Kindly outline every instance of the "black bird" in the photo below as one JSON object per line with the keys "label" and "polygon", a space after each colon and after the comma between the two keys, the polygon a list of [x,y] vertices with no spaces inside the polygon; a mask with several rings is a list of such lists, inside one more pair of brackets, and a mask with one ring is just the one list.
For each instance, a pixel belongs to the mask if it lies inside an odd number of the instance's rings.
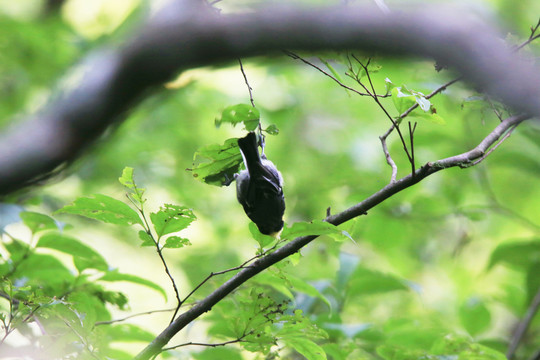
{"label": "black bird", "polygon": [[236,178],[237,186],[237,198],[239,202],[243,207],[247,215],[257,226],[261,233],[268,235],[276,236],[282,229],[284,224],[282,219],[285,209],[285,201],[282,188],[283,182],[282,176],[273,163],[267,159],[264,153],[264,144],[262,147],[262,155],[259,154],[257,137],[254,132],[250,132],[243,138],[237,139],[246,169],[241,171]]}

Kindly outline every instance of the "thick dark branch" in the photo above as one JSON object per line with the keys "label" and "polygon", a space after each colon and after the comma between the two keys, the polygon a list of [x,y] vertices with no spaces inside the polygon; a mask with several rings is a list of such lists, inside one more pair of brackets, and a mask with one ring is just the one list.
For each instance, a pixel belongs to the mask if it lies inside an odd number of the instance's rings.
{"label": "thick dark branch", "polygon": [[[297,252],[316,238],[316,236],[303,236],[295,239],[270,254],[258,259],[247,268],[242,270],[190,309],[183,313],[159,335],[139,354],[134,358],[139,360],[147,359],[160,352],[173,336],[194,320],[206,312],[211,310],[213,306],[245,282],[264,270],[287,257]],[[397,193],[415,184],[430,175],[445,168],[459,166],[470,163],[480,158],[508,131],[524,120],[527,116],[515,116],[502,121],[477,147],[466,153],[426,164],[416,171],[386,186],[360,203],[338,214],[329,216],[323,220],[338,226],[345,222],[365,214],[371,209]]]}
{"label": "thick dark branch", "polygon": [[102,134],[110,124],[136,103],[149,91],[169,80],[178,72],[187,69],[251,56],[273,53],[285,48],[312,51],[334,49],[360,49],[387,54],[434,58],[460,72],[465,80],[521,112],[540,117],[540,71],[528,62],[517,57],[497,36],[494,30],[463,15],[464,11],[457,11],[438,5],[436,9],[424,5],[408,12],[400,11],[384,14],[374,9],[347,7],[309,9],[274,7],[243,14],[218,16],[203,6],[196,8],[175,0],[165,11],[158,15],[125,47],[92,54],[85,62],[85,76],[77,88],[61,97],[42,112],[0,136],[0,196],[17,190],[79,156],[82,150]]}

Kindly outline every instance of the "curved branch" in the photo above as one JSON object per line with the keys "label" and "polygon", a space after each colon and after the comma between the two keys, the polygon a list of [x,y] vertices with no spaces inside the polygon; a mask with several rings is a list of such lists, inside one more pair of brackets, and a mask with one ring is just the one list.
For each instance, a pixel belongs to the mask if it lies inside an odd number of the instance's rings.
{"label": "curved branch", "polygon": [[217,16],[202,5],[192,6],[196,1],[176,1],[158,15],[128,44],[118,50],[105,50],[91,54],[81,66],[85,75],[76,89],[61,96],[41,113],[25,121],[0,137],[0,195],[5,195],[32,183],[75,158],[149,91],[173,77],[179,71],[241,58],[275,52],[285,48],[303,50],[360,49],[394,55],[430,57],[459,71],[464,79],[509,106],[534,116],[540,116],[540,71],[527,61],[521,59],[499,39],[495,30],[470,18],[464,18],[463,12],[437,5],[437,9],[425,5],[406,12],[381,13],[371,8],[340,7],[319,9],[280,7],[267,8],[244,14]]}
{"label": "curved branch", "polygon": [[[515,116],[504,120],[489,134],[482,141],[477,147],[465,153],[448,158],[426,164],[416,171],[386,186],[360,203],[338,214],[329,216],[323,220],[337,226],[356,217],[366,214],[371,209],[397,193],[417,183],[427,177],[445,168],[460,166],[464,164],[469,164],[482,157],[487,153],[490,147],[497,143],[500,137],[527,118],[527,116]],[[160,352],[173,336],[194,320],[206,312],[231,292],[251,278],[274,264],[295,253],[318,237],[316,236],[303,236],[295,239],[273,252],[255,261],[249,268],[245,268],[223,284],[204,299],[200,301],[190,309],[183,313],[134,358],[138,360],[148,359]]]}

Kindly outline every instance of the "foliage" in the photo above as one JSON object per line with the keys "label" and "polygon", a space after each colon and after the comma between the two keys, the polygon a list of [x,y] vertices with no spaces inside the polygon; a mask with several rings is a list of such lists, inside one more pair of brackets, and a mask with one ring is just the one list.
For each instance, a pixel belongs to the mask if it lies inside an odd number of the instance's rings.
{"label": "foliage", "polygon": [[[311,66],[289,59],[257,59],[243,64],[257,107],[245,104],[250,94],[236,63],[219,70],[201,69],[185,74],[131,113],[120,127],[81,160],[66,178],[0,203],[0,358],[22,353],[39,358],[131,358],[158,335],[175,317],[193,307],[238,272],[302,236],[318,235],[316,241],[250,279],[179,334],[159,357],[202,359],[439,359],[503,359],[517,325],[538,296],[540,263],[540,224],[537,217],[540,207],[538,125],[522,123],[503,144],[479,165],[466,170],[445,170],[389,199],[366,214],[337,227],[319,219],[348,208],[381,190],[392,178],[378,139],[395,123],[400,125],[404,141],[394,132],[387,139],[388,150],[396,164],[398,178],[411,172],[411,154],[416,165],[468,151],[482,140],[509,110],[458,83],[435,95],[427,95],[453,77],[445,71],[435,72],[432,63],[364,57],[342,54],[297,55],[324,70],[334,81]],[[95,40],[69,24],[73,21],[66,9],[60,14],[31,19],[3,16],[0,67],[1,119],[36,110],[45,101],[56,78],[75,60],[104,41],[115,41],[116,32]],[[278,239],[260,234],[236,202],[233,186],[225,187],[243,165],[235,140],[249,130],[262,131],[267,137],[265,152],[285,175],[286,227]],[[516,37],[525,40],[539,5],[532,1],[500,1],[493,5],[518,29]],[[514,357],[527,360],[538,348],[540,325],[535,316]],[[361,96],[339,84],[364,92],[375,92],[388,117],[370,96]],[[535,42],[522,49],[534,58],[539,52]],[[76,76],[71,74],[55,86],[68,88]]]}

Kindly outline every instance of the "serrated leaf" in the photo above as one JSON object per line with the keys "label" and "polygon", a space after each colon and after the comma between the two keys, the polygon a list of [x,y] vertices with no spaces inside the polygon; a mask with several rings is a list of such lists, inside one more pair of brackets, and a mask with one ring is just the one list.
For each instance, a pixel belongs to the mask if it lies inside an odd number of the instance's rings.
{"label": "serrated leaf", "polygon": [[129,194],[137,203],[142,205],[146,200],[142,197],[145,191],[145,188],[139,188],[136,184],[134,180],[134,169],[130,167],[126,167],[123,169],[122,176],[118,180],[125,188],[129,190]]}
{"label": "serrated leaf", "polygon": [[171,248],[175,249],[180,248],[191,245],[189,239],[183,238],[176,236],[171,236],[167,238],[163,247],[166,248]]}
{"label": "serrated leaf", "polygon": [[259,124],[260,118],[260,114],[257,108],[247,104],[239,104],[231,106],[224,109],[222,113],[220,118],[216,118],[215,123],[216,127],[220,127],[222,123],[229,123],[234,126],[239,123],[244,123],[246,130],[251,131],[255,130]]}
{"label": "serrated leaf", "polygon": [[156,245],[154,241],[150,235],[145,231],[144,230],[140,230],[138,233],[139,238],[144,242],[141,243],[141,247],[151,246],[155,246]]}
{"label": "serrated leaf", "polygon": [[19,213],[19,216],[23,222],[31,231],[34,234],[40,231],[55,229],[59,229],[54,219],[44,214],[34,212],[24,211]]}
{"label": "serrated leaf", "polygon": [[483,302],[478,298],[474,297],[468,299],[460,305],[459,310],[459,317],[462,324],[470,335],[475,336],[479,334],[488,329],[491,322],[491,315],[489,311]]}
{"label": "serrated leaf", "polygon": [[229,183],[236,173],[238,173],[242,159],[238,145],[238,138],[233,138],[225,141],[224,145],[214,144],[201,148],[194,154],[194,166],[191,170],[194,177],[199,180],[210,185],[221,186]]}
{"label": "serrated leaf", "polygon": [[56,211],[55,213],[65,213],[74,214],[116,225],[129,225],[138,224],[142,225],[142,222],[136,211],[123,202],[102,194],[96,194],[89,197],[81,197],[75,200],[72,205],[68,205]]}
{"label": "serrated leaf", "polygon": [[157,213],[150,213],[150,218],[153,224],[158,237],[168,234],[180,231],[188,227],[196,218],[192,210],[187,207],[169,204],[164,204]]}
{"label": "serrated leaf", "polygon": [[42,236],[37,243],[36,247],[53,249],[71,255],[78,270],[83,271],[84,269],[91,268],[105,271],[108,269],[108,265],[104,258],[97,252],[88,246],[82,243],[78,239],[56,232],[54,233],[48,233]]}
{"label": "serrated leaf", "polygon": [[491,254],[488,267],[490,270],[495,264],[502,263],[518,269],[526,269],[534,263],[540,262],[540,240],[536,239],[530,241],[520,241],[504,243],[497,246],[495,250]]}
{"label": "serrated leaf", "polygon": [[134,275],[121,273],[115,270],[116,271],[109,271],[103,276],[98,279],[100,280],[109,282],[124,281],[146,286],[157,291],[163,295],[163,296],[167,301],[167,296],[165,291],[162,287],[151,281]]}
{"label": "serrated leaf", "polygon": [[303,356],[307,359],[312,360],[326,360],[327,358],[326,354],[323,348],[307,338],[299,337],[287,337],[282,339],[286,346],[294,349]]}

